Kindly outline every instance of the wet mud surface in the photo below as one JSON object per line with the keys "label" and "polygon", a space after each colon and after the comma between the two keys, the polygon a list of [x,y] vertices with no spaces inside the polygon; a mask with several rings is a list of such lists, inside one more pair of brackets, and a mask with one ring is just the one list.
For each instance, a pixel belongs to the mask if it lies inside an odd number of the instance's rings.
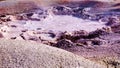
{"label": "wet mud surface", "polygon": [[[52,6],[47,9],[38,8],[24,13],[12,15],[1,15],[0,18],[0,38],[6,38],[8,39],[19,40],[34,41],[40,43],[46,44],[54,47],[61,48],[65,50],[69,51],[75,54],[83,56],[88,59],[90,59],[94,61],[105,63],[112,65],[113,65],[114,68],[118,66],[120,66],[120,16],[119,9],[107,10],[106,8],[110,7],[111,6],[110,4],[95,2],[87,2],[89,3],[76,4],[75,6],[74,3],[73,3],[57,5]],[[98,9],[97,6],[101,6],[100,9],[106,9],[102,11]],[[117,4],[113,6],[116,6],[120,4]],[[100,5],[104,5],[104,6],[102,6]],[[105,5],[107,6],[105,7],[104,7]],[[88,4],[87,6],[85,5]],[[95,10],[95,14],[94,12]]]}

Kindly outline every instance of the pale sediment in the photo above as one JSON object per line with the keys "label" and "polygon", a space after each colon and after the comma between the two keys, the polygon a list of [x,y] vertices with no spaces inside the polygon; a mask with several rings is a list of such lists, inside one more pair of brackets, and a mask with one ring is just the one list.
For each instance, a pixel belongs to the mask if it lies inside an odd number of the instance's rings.
{"label": "pale sediment", "polygon": [[[112,14],[114,13],[108,10],[106,11],[101,11],[97,10],[98,8],[94,9],[93,7],[94,7],[98,6],[103,5],[101,7],[106,9],[104,3],[100,3],[92,1],[88,2],[87,2],[90,6],[85,8],[86,4],[86,2],[83,4],[84,8],[79,6],[79,3],[72,3],[70,5],[70,3],[66,5],[53,5],[47,8],[39,7],[33,2],[22,1],[18,2],[6,2],[2,1],[4,2],[0,2],[0,33],[0,38],[6,38],[8,40],[2,39],[1,39],[0,46],[1,53],[0,60],[1,66],[3,66],[3,68],[8,67],[16,68],[23,67],[28,68],[26,67],[42,68],[46,67],[47,68],[82,68],[80,67],[87,68],[119,68],[120,66],[120,45],[119,47],[120,39],[120,30],[119,26],[120,22],[120,18],[119,13],[117,14],[116,12],[113,16]],[[110,4],[106,4],[108,9],[109,6],[110,8]],[[92,2],[96,4],[91,7]],[[92,12],[103,12],[97,14]],[[71,5],[76,4],[75,8]],[[33,42],[33,41],[38,43],[30,43],[28,42]],[[48,45],[43,45],[43,44],[47,44]],[[60,49],[56,49],[58,48],[62,48]],[[77,54],[78,56],[74,55]],[[55,47],[50,47],[53,46]],[[66,50],[68,51],[63,51]],[[73,53],[68,53],[71,52]]]}

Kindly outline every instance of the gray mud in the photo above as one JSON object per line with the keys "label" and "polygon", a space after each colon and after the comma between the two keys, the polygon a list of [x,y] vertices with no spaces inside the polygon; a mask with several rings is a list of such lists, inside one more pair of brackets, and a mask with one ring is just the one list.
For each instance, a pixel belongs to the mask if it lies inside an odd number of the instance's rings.
{"label": "gray mud", "polygon": [[[94,61],[108,65],[108,67],[119,68],[120,66],[120,15],[119,10],[115,9],[116,10],[112,10],[106,9],[112,6],[110,4],[98,2],[91,1],[87,3],[73,3],[57,5],[53,5],[53,6],[47,9],[40,8],[32,9],[31,11],[13,15],[1,15],[0,18],[0,37],[14,40],[19,40],[34,41],[40,43],[46,44],[51,46],[63,49],[73,53],[84,57],[93,61]],[[98,5],[101,8],[99,9],[97,8]],[[104,8],[105,10],[105,11],[103,10]],[[87,6],[85,5],[88,4]],[[70,6],[73,5],[75,6]]]}

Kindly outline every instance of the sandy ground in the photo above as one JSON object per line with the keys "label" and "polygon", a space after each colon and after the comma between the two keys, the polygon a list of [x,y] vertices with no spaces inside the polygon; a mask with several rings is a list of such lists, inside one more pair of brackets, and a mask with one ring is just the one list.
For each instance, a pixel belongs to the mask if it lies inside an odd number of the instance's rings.
{"label": "sandy ground", "polygon": [[47,45],[35,43],[35,42],[22,41],[8,40],[4,39],[0,39],[0,41],[3,41],[1,42],[0,43],[0,67],[3,68],[9,68],[7,67],[12,68],[105,68],[108,66],[97,63],[94,62],[86,59],[82,57],[78,56],[64,50],[52,47]]}

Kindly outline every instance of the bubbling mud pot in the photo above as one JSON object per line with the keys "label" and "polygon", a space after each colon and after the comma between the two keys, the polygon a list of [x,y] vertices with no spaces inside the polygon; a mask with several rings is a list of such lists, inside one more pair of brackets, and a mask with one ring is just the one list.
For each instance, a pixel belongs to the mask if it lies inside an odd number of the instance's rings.
{"label": "bubbling mud pot", "polygon": [[[53,45],[53,44],[57,44],[60,40],[65,39],[69,40],[73,43],[83,45],[101,45],[103,44],[103,40],[99,39],[96,40],[96,38],[98,38],[101,36],[106,35],[113,32],[119,32],[119,29],[117,26],[118,26],[120,20],[119,19],[119,14],[113,14],[113,12],[109,11],[103,11],[100,13],[96,14],[91,12],[95,11],[91,9],[96,6],[91,4],[95,4],[98,2],[92,2],[86,4],[90,4],[90,5],[91,6],[86,6],[83,4],[76,3],[76,6],[73,7],[74,3],[68,4],[54,5],[45,9],[41,8],[37,8],[32,10],[28,12],[12,15],[1,15],[0,18],[0,26],[1,34],[4,38],[18,40],[29,40],[36,41],[42,43]],[[118,30],[116,30],[117,28],[118,28]],[[90,44],[87,43],[89,42]],[[99,10],[98,11],[99,13]]]}
{"label": "bubbling mud pot", "polygon": [[[42,8],[37,8],[32,10],[28,12],[18,14],[10,15],[1,15],[0,18],[0,38],[4,38],[8,39],[19,40],[34,41],[36,42],[45,44],[60,48],[61,48],[79,55],[81,55],[92,60],[98,61],[101,59],[109,63],[109,60],[105,60],[104,59],[103,57],[107,55],[107,56],[116,57],[116,55],[118,55],[117,57],[120,57],[120,49],[119,51],[120,45],[119,47],[120,41],[120,13],[115,10],[106,10],[104,11],[98,10],[98,8],[95,9],[96,6],[91,4],[96,4],[96,2],[92,2],[88,3],[89,4],[88,6],[82,5],[84,4],[81,5],[78,3],[74,6],[73,7],[74,3],[65,4],[55,5],[52,6],[44,9]],[[105,7],[100,8],[103,9],[105,9]],[[119,64],[117,65],[118,67],[120,63],[120,62],[118,62]],[[107,7],[110,6],[109,3]],[[113,62],[117,62],[116,60]],[[111,54],[108,53],[111,52]],[[109,64],[112,65],[112,63]],[[117,67],[114,65],[113,65],[113,66]]]}

